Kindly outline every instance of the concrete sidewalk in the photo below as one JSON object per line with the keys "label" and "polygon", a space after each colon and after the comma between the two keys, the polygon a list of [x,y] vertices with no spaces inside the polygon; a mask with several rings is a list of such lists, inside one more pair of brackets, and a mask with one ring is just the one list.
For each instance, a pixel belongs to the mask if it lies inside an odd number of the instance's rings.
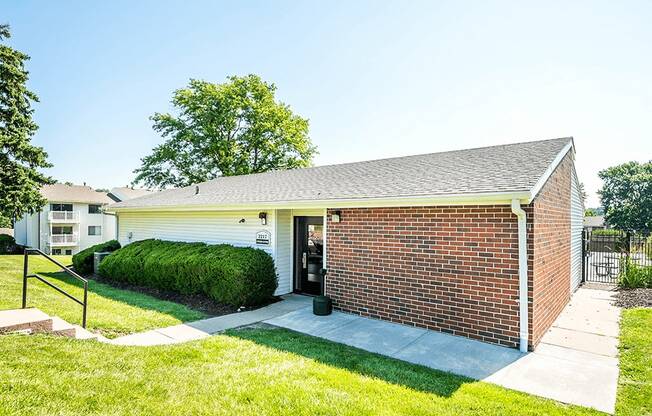
{"label": "concrete sidewalk", "polygon": [[568,403],[589,407],[608,413],[614,413],[619,372],[618,345],[620,309],[612,304],[615,293],[611,291],[580,288],[546,334],[534,352],[490,376],[485,380],[510,388]]}
{"label": "concrete sidewalk", "polygon": [[286,314],[295,310],[305,308],[312,304],[312,298],[304,296],[292,295],[283,296],[283,300],[255,310],[236,313],[148,331],[124,336],[106,341],[108,343],[117,345],[146,346],[172,344],[197,340],[225,330],[255,323]]}
{"label": "concrete sidewalk", "polygon": [[309,307],[285,315],[265,321],[265,323],[293,330],[402,360],[478,379],[483,379],[523,357],[518,350],[424,329],[337,312],[327,316],[315,316]]}
{"label": "concrete sidewalk", "polygon": [[534,353],[522,354],[517,350],[423,329],[336,312],[329,316],[314,316],[308,306],[264,322],[402,360],[494,383],[502,386],[567,403],[590,407],[609,413],[614,412],[618,374],[617,344],[619,309],[611,305],[612,292],[597,290],[579,289]]}
{"label": "concrete sidewalk", "polygon": [[496,384],[512,389],[568,403],[592,408],[609,413],[614,413],[618,375],[618,342],[620,309],[611,304],[614,292],[582,288],[578,290],[533,353],[523,354],[517,350],[433,331],[337,312],[327,316],[317,316],[312,313],[312,297],[288,295],[284,300],[256,310],[227,315],[126,336],[107,341],[112,344],[142,346],[171,344],[201,339],[228,329],[264,322],[402,360]]}

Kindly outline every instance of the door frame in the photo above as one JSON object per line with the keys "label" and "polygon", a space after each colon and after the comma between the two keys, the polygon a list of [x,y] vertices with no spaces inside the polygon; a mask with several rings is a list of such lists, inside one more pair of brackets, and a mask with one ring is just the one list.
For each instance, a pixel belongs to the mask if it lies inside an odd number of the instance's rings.
{"label": "door frame", "polygon": [[[313,295],[306,293],[301,290],[301,277],[299,273],[297,273],[298,257],[297,242],[297,232],[298,230],[296,225],[299,218],[306,218],[315,222],[312,224],[321,224],[323,227],[323,232],[322,268],[326,268],[326,256],[327,252],[326,247],[326,226],[327,222],[326,209],[318,210],[324,212],[321,216],[313,210],[293,210],[291,217],[291,266],[290,270],[292,282],[292,292],[295,293],[311,296]],[[325,277],[322,277],[321,294],[323,295],[326,291],[326,281]]]}

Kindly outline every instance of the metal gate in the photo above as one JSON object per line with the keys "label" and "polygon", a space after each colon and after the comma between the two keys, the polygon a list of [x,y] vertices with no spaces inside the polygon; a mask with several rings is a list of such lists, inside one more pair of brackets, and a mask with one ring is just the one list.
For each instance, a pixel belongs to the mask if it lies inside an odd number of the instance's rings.
{"label": "metal gate", "polygon": [[628,261],[643,266],[652,266],[652,244],[648,238],[641,234],[615,231],[616,230],[583,230],[583,281],[613,284],[618,282],[619,275],[625,271]]}

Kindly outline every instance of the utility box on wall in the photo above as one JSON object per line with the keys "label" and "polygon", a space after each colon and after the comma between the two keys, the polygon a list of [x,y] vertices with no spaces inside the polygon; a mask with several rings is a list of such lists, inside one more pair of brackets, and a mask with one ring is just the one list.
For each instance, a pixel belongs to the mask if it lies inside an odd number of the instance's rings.
{"label": "utility box on wall", "polygon": [[111,252],[95,252],[94,255],[94,265],[93,270],[95,275],[99,274],[99,266],[102,260],[107,256],[111,254]]}

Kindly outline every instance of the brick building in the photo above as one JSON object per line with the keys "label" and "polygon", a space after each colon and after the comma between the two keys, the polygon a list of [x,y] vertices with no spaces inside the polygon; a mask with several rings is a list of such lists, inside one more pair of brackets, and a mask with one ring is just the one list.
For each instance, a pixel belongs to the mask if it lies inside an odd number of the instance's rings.
{"label": "brick building", "polygon": [[337,309],[370,317],[437,330],[511,347],[534,348],[562,309],[581,280],[582,201],[574,166],[574,147],[572,137],[490,147],[232,177],[224,177],[184,188],[174,189],[115,204],[108,208],[118,216],[118,237],[123,244],[147,238],[247,245],[261,248],[274,257],[279,281],[277,293],[326,294],[332,298]]}

